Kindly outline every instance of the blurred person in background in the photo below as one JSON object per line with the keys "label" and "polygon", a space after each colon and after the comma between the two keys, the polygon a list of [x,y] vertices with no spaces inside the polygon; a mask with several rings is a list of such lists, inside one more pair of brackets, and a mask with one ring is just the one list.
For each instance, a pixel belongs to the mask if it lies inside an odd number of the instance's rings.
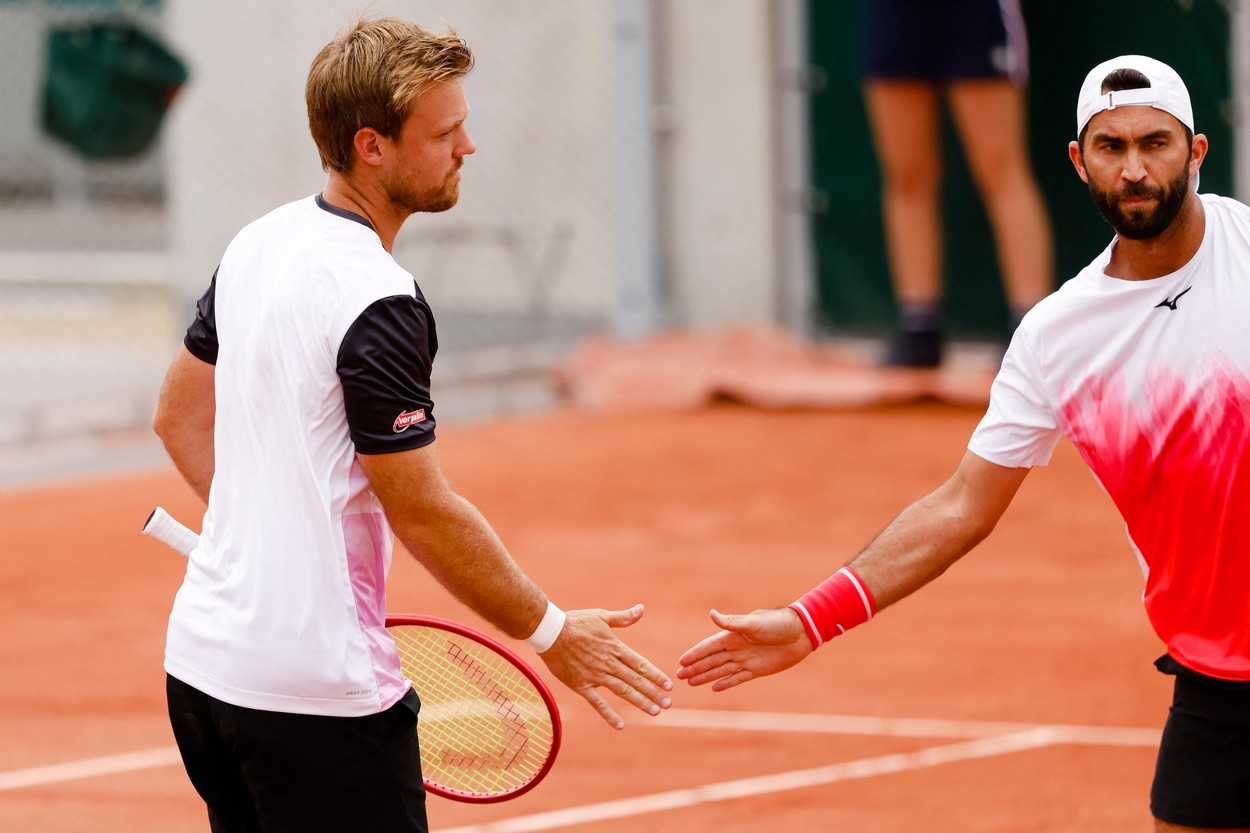
{"label": "blurred person in background", "polygon": [[203,528],[169,618],[165,662],[170,720],[190,779],[206,803],[212,831],[427,831],[416,723],[419,700],[406,681],[385,624],[385,584],[395,537],[456,598],[511,637],[527,640],[558,679],[585,698],[614,729],[625,725],[598,689],[604,688],[652,716],[669,706],[669,679],[611,631],[637,622],[644,609],[561,611],[519,567],[479,511],[452,490],[439,465],[430,382],[437,342],[434,318],[414,278],[391,258],[393,239],[411,213],[447,211],[457,203],[463,162],[474,150],[462,80],[474,64],[470,48],[453,32],[438,34],[403,20],[365,18],[337,36],[313,61],[306,86],[309,126],[329,178],[323,192],[278,208],[241,230],[225,252],[162,387],[153,425],[178,470],[207,505]]}
{"label": "blurred person in background", "polygon": [[1091,69],[1078,95],[1076,140],[1068,146],[1071,162],[1116,236],[1089,266],[1036,306],[1020,324],[994,383],[989,407],[951,479],[907,508],[846,566],[788,607],[712,617],[721,630],[681,656],[678,677],[720,691],[793,666],[823,644],[937,578],[992,531],[1032,467],[1046,464],[1061,436],[1069,438],[1120,512],[1145,575],[1144,604],[1149,621],[1167,648],[1155,667],[1174,678],[1172,706],[1164,728],[1150,796],[1157,831],[1250,830],[1250,418],[1250,208],[1229,198],[1196,193],[1196,185],[1209,140],[1195,131],[1191,102],[1182,78],[1167,65],[1145,56],[1126,55]]}
{"label": "blurred person in background", "polygon": [[1029,163],[1025,87],[1028,69],[1027,36],[1018,0],[864,0],[863,35],[864,97],[882,177],[882,197],[887,255],[898,314],[897,329],[883,360],[887,366],[930,368],[942,364],[946,336],[943,320],[943,224],[939,209],[942,172],[941,109],[945,99],[992,228],[1013,330],[1025,313],[1053,289],[1053,249],[1049,220]]}

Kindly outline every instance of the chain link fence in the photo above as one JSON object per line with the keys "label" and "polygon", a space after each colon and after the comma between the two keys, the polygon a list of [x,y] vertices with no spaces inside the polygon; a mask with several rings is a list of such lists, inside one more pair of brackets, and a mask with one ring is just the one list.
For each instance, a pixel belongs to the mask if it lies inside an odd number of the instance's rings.
{"label": "chain link fence", "polygon": [[[554,396],[547,372],[585,336],[614,328],[620,267],[648,219],[620,210],[646,197],[648,172],[623,178],[613,166],[632,142],[648,142],[647,124],[621,128],[620,38],[638,35],[622,29],[612,4],[580,0],[419,2],[362,5],[344,0],[220,0],[0,0],[0,206],[0,448],[88,433],[144,429],[165,368],[226,243],[238,228],[276,205],[315,193],[325,184],[303,113],[303,82],[309,63],[321,45],[362,12],[401,15],[435,27],[453,25],[474,47],[479,64],[465,85],[472,109],[469,125],[479,151],[467,161],[460,205],[446,214],[413,216],[395,243],[395,258],[415,275],[435,311],[441,339],[434,397],[449,410],[496,412],[545,404]],[[139,153],[95,159],[47,130],[50,57],[56,31],[104,22],[147,32],[186,65],[188,75],[151,144]]]}

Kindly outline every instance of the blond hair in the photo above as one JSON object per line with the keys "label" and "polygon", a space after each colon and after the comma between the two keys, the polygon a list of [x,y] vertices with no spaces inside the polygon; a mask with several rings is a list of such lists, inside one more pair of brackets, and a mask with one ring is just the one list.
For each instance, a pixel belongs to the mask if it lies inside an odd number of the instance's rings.
{"label": "blond hair", "polygon": [[464,77],[473,67],[473,55],[466,42],[452,29],[441,35],[399,18],[363,18],[326,45],[312,62],[306,86],[309,127],[326,171],[349,172],[354,160],[354,137],[361,128],[370,127],[389,138],[396,138],[416,99],[438,83]]}

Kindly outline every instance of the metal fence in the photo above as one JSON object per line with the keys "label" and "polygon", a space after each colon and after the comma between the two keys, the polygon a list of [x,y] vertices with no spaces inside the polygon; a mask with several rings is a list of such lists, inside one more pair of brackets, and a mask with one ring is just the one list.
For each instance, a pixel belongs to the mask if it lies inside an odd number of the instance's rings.
{"label": "metal fence", "polygon": [[[622,319],[622,273],[652,230],[644,204],[652,184],[645,169],[622,173],[618,161],[644,152],[649,125],[621,117],[646,105],[628,100],[631,74],[619,64],[638,34],[622,24],[618,4],[559,0],[531,3],[491,0],[359,4],[345,0],[219,0],[0,0],[0,202],[0,445],[19,445],[75,433],[142,427],[150,416],[159,381],[220,252],[235,230],[271,207],[318,191],[324,182],[303,117],[303,83],[309,62],[321,45],[362,11],[400,15],[436,26],[451,24],[473,45],[479,61],[466,86],[472,109],[469,125],[480,150],[466,165],[460,205],[447,214],[413,217],[396,242],[394,255],[416,277],[435,310],[441,341],[435,396],[478,412],[537,405],[552,395],[545,374],[584,336],[613,329]],[[148,150],[123,158],[88,158],[45,128],[51,37],[64,26],[121,20],[152,34],[184,62],[190,74]]]}

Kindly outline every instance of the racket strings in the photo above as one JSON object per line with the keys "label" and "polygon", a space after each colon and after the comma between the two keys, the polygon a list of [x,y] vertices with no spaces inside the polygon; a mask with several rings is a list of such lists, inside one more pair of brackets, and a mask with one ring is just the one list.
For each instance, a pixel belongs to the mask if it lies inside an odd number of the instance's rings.
{"label": "racket strings", "polygon": [[548,707],[529,679],[502,656],[473,640],[451,632],[417,626],[398,626],[389,628],[398,648],[404,672],[423,702],[418,719],[422,764],[427,779],[449,789],[473,795],[496,795],[523,787],[541,772],[554,743],[554,729]]}
{"label": "racket strings", "polygon": [[[509,757],[502,750],[498,757],[498,763],[505,769],[515,764],[518,757],[525,749],[531,733],[530,728],[515,700],[510,696],[505,688],[492,677],[489,670],[475,660],[471,653],[462,645],[448,639],[446,649],[451,661],[463,671],[467,679],[479,688],[489,703],[494,706],[496,715],[503,721],[502,727],[505,734],[505,749],[513,750]],[[488,759],[466,760],[462,765],[487,766],[494,763]],[[511,665],[505,664],[505,669],[512,669]]]}

